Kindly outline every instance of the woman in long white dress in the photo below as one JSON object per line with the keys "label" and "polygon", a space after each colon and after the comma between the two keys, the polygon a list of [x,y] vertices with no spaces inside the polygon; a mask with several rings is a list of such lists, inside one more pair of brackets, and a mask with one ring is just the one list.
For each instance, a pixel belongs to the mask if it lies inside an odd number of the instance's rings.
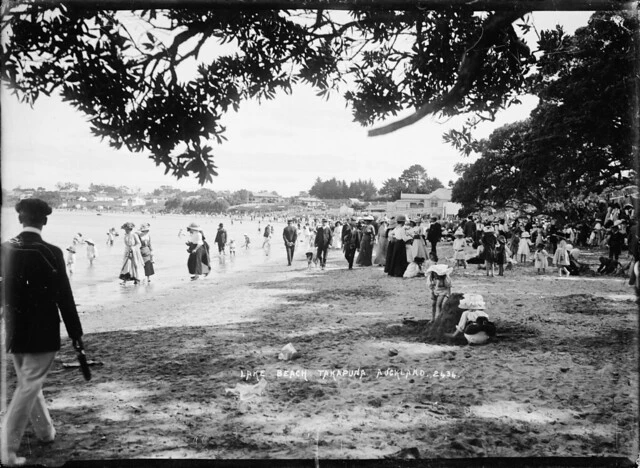
{"label": "woman in long white dress", "polygon": [[123,263],[119,277],[122,281],[122,284],[126,284],[127,281],[133,281],[135,285],[139,284],[144,276],[144,261],[140,252],[141,242],[139,236],[133,232],[134,224],[130,222],[126,222],[121,228],[125,231],[124,240],[123,238],[125,247]]}

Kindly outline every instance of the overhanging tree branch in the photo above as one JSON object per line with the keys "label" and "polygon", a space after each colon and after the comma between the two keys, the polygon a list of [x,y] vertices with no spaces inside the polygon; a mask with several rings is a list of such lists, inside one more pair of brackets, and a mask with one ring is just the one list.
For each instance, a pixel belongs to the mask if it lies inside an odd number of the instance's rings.
{"label": "overhanging tree branch", "polygon": [[367,136],[376,136],[388,134],[417,122],[426,116],[448,108],[452,108],[462,100],[472,87],[477,77],[490,48],[499,42],[502,33],[515,21],[525,15],[528,11],[519,10],[514,12],[497,12],[489,16],[484,22],[480,39],[469,49],[464,53],[460,63],[457,80],[449,92],[440,97],[421,106],[411,115],[395,122],[369,131]]}

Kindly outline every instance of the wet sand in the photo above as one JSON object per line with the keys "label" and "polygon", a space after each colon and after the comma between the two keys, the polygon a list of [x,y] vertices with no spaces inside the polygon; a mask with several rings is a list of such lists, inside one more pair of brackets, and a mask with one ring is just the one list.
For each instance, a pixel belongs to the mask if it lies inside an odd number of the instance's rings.
{"label": "wet sand", "polygon": [[[104,364],[93,367],[94,378],[86,383],[77,369],[64,368],[61,362],[74,362],[75,356],[66,340],[44,389],[59,434],[51,446],[40,445],[29,431],[20,452],[35,464],[59,465],[68,460],[136,458],[381,458],[414,447],[421,458],[541,456],[622,456],[634,460],[638,452],[638,309],[632,289],[623,277],[584,277],[558,278],[550,271],[539,277],[531,266],[520,266],[503,277],[488,278],[474,266],[452,273],[453,292],[482,293],[490,316],[498,328],[498,339],[485,346],[449,346],[424,343],[421,337],[431,306],[424,278],[405,279],[387,277],[379,266],[347,270],[341,251],[330,250],[327,270],[307,269],[304,252],[298,252],[293,267],[287,267],[283,249],[274,244],[272,255],[282,257],[282,262],[267,262],[248,271],[234,271],[195,282],[185,281],[174,287],[83,312],[88,357]],[[293,361],[278,360],[279,351],[291,342],[301,355]],[[440,256],[450,256],[451,245],[440,246]],[[593,263],[600,252],[590,252],[585,259]]]}

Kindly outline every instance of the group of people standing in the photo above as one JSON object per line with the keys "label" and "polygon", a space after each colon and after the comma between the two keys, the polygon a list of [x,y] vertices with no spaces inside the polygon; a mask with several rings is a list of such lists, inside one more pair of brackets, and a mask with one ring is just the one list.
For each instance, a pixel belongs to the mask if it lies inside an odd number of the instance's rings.
{"label": "group of people standing", "polygon": [[150,284],[151,278],[155,273],[153,263],[153,253],[150,234],[150,225],[146,223],[141,224],[138,232],[134,232],[135,225],[131,222],[126,222],[121,227],[125,232],[123,239],[125,248],[122,267],[120,271],[119,279],[125,284],[131,280],[135,285],[139,284],[145,279]]}

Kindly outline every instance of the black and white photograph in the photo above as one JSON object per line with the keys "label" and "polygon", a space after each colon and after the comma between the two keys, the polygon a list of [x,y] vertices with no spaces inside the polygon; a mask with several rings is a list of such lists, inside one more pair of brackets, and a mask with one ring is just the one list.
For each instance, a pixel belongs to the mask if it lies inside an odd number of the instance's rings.
{"label": "black and white photograph", "polygon": [[610,0],[104,0],[9,0],[1,4],[1,168],[0,461],[2,466],[55,466],[111,460],[128,464],[225,460],[333,465],[339,461],[400,466],[507,466],[636,466],[640,458],[638,173],[640,166],[640,19],[637,2]]}

